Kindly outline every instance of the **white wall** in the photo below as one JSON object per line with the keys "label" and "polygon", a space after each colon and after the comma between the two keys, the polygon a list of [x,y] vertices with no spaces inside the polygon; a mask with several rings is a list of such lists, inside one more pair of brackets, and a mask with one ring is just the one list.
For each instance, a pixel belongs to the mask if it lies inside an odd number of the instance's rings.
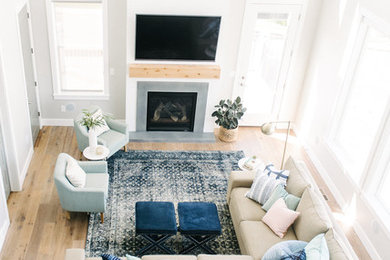
{"label": "white wall", "polygon": [[[127,100],[130,100],[126,111],[127,121],[131,131],[135,131],[136,113],[136,84],[138,80],[187,81],[200,81],[209,83],[209,91],[204,130],[206,132],[212,132],[215,127],[214,123],[215,119],[210,116],[214,109],[214,105],[218,103],[220,99],[232,98],[233,90],[233,86],[237,62],[243,17],[246,5],[246,1],[240,0],[218,0],[210,1],[206,0],[192,1],[168,0],[162,5],[160,0],[129,0],[128,3],[128,63],[134,63],[135,27],[135,14],[139,13],[150,14],[204,15],[222,16],[221,26],[215,63],[221,67],[221,76],[219,80],[156,79],[142,79],[128,78],[127,83]],[[296,109],[298,104],[298,97],[300,93],[312,42],[317,23],[319,10],[322,0],[302,1],[298,0],[284,1],[279,3],[298,3],[302,4],[302,24],[299,31],[296,43],[297,50],[294,54],[291,64],[291,71],[286,88],[286,91],[283,99],[280,118],[285,119],[292,120],[295,116]],[[275,1],[259,0],[255,2],[275,4]]]}
{"label": "white wall", "polygon": [[[125,102],[126,80],[125,76],[127,71],[126,62],[126,0],[116,0],[114,1],[108,0],[108,32],[109,68],[114,71],[114,75],[109,76],[109,90],[110,99],[106,101],[85,101],[79,100],[75,101],[55,100],[53,98],[51,67],[48,34],[46,8],[46,0],[32,0],[30,4],[33,35],[33,40],[35,49],[36,65],[41,107],[41,114],[45,124],[72,124],[71,119],[75,118],[77,114],[79,114],[82,109],[87,108],[92,104],[100,105],[104,111],[113,113],[116,118],[121,119],[125,119]],[[72,103],[75,107],[74,111],[61,112],[61,105],[66,105]]]}
{"label": "white wall", "polygon": [[142,79],[130,78],[126,75],[128,79],[127,84],[127,99],[129,102],[127,105],[127,121],[130,131],[135,131],[136,113],[136,84],[138,80],[143,80],[199,82],[209,82],[208,103],[206,107],[206,114],[204,132],[212,132],[215,126],[214,123],[215,119],[211,117],[214,107],[222,98],[231,98],[234,76],[234,72],[236,64],[238,47],[245,2],[241,0],[216,0],[212,1],[206,0],[191,1],[173,0],[166,0],[162,5],[160,0],[129,0],[128,3],[128,64],[134,63],[135,37],[135,14],[156,14],[189,15],[220,16],[222,17],[215,64],[221,66],[221,76],[219,80],[199,79]]}
{"label": "white wall", "polygon": [[365,8],[390,24],[390,2],[386,0],[325,0],[321,10],[321,16],[316,38],[306,76],[304,89],[301,95],[301,103],[296,121],[297,129],[301,139],[305,141],[312,156],[339,203],[343,208],[348,207],[355,195],[357,199],[355,229],[375,258],[376,252],[384,259],[390,259],[390,251],[388,247],[390,240],[389,234],[366,202],[353,183],[344,173],[343,169],[338,163],[328,147],[326,139],[329,134],[337,96],[343,82],[351,50],[350,45],[353,38],[356,26],[355,15],[360,8]]}
{"label": "white wall", "polygon": [[3,183],[3,179],[1,178],[2,170],[0,167],[0,252],[4,243],[8,228],[10,224],[9,216],[8,214],[7,203],[5,195]]}
{"label": "white wall", "polygon": [[24,178],[27,171],[33,150],[29,113],[27,99],[27,95],[24,78],[22,57],[20,41],[18,36],[17,17],[17,12],[24,1],[12,1],[0,0],[0,52],[2,56],[3,72],[3,84],[0,84],[0,105],[2,116],[5,140],[5,147],[7,155],[7,161],[9,169],[11,188],[14,191],[21,190]]}

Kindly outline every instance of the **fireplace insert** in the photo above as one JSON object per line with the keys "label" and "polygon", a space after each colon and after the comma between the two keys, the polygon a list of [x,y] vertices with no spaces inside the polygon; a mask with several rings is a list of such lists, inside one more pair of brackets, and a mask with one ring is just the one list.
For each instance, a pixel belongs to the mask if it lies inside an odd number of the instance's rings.
{"label": "fireplace insert", "polygon": [[187,92],[148,92],[147,105],[147,131],[185,131],[192,132],[194,128],[195,111],[196,109],[197,93]]}

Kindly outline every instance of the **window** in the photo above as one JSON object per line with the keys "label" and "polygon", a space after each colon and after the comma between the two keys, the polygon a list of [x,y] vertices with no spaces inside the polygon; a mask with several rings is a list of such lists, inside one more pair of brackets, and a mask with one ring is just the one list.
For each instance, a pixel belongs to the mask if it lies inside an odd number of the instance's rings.
{"label": "window", "polygon": [[386,34],[372,26],[363,20],[360,35],[362,40],[357,45],[355,52],[354,66],[351,70],[351,79],[346,81],[347,90],[346,94],[339,107],[340,117],[334,121],[334,129],[331,139],[332,146],[338,158],[345,168],[350,177],[358,184],[362,181],[365,167],[371,154],[375,153],[376,141],[383,129],[384,121],[388,113],[388,105],[390,94],[390,35]]}
{"label": "window", "polygon": [[108,97],[107,54],[107,44],[105,43],[104,10],[104,6],[102,2],[92,1],[84,1],[72,2],[64,0],[62,1],[52,1],[48,0],[48,18],[53,78],[53,86],[54,98],[61,99],[104,99]]}

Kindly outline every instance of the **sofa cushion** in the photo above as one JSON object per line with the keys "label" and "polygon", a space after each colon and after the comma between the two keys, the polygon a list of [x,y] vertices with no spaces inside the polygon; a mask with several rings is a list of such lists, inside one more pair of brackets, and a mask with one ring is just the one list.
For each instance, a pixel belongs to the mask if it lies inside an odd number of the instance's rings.
{"label": "sofa cushion", "polygon": [[262,221],[266,224],[271,228],[273,232],[281,238],[283,238],[288,229],[299,215],[299,212],[294,211],[287,208],[286,204],[283,199],[284,198],[279,198],[273,205],[263,218]]}
{"label": "sofa cushion", "polygon": [[239,224],[242,221],[248,220],[255,221],[261,221],[262,217],[265,215],[265,211],[261,207],[261,205],[254,201],[246,197],[245,194],[248,192],[249,188],[236,188],[232,190],[230,203],[229,206],[232,218],[234,218],[235,223]]}
{"label": "sofa cushion", "polygon": [[196,256],[190,255],[147,255],[142,257],[142,260],[196,260],[197,258]]}
{"label": "sofa cushion", "polygon": [[200,260],[253,260],[253,257],[246,255],[210,255],[200,254],[197,259]]}
{"label": "sofa cushion", "polygon": [[84,187],[86,184],[86,174],[84,170],[80,167],[77,161],[73,158],[68,158],[67,161],[66,172],[65,174],[70,183],[75,187]]}
{"label": "sofa cushion", "polygon": [[322,233],[313,238],[307,245],[305,248],[306,258],[309,260],[313,259],[314,260],[329,260],[329,252],[325,237],[323,236],[326,235]]}
{"label": "sofa cushion", "polygon": [[279,238],[267,225],[260,221],[242,221],[240,224],[240,236],[242,237],[243,245],[244,252],[241,253],[253,256],[255,260],[260,260],[267,250],[273,246],[273,245],[282,241],[293,240],[297,239],[292,228],[290,227],[287,232],[284,238]]}
{"label": "sofa cushion", "polygon": [[265,167],[264,171],[259,171],[257,175],[252,184],[251,188],[246,195],[249,198],[254,200],[258,202],[262,205],[266,202],[277,185],[281,184],[285,187],[289,173],[289,171],[285,170],[276,170],[272,164],[270,164]]}
{"label": "sofa cushion", "polygon": [[270,197],[263,206],[262,208],[266,211],[268,211],[272,206],[279,198],[283,198],[288,208],[295,211],[299,203],[300,199],[300,198],[288,193],[284,188],[282,185],[278,185],[274,190],[272,193]]}
{"label": "sofa cushion", "polygon": [[85,187],[88,188],[88,187],[93,188],[104,188],[107,195],[108,190],[109,176],[109,175],[105,173],[89,173],[87,174],[86,175],[86,180]]}
{"label": "sofa cushion", "polygon": [[288,240],[290,241],[286,241],[280,242],[276,244],[269,249],[267,251],[263,257],[262,260],[274,260],[278,259],[289,260],[293,260],[291,259],[297,260],[306,259],[306,255],[304,251],[305,247],[308,243],[304,241],[294,240]]}
{"label": "sofa cushion", "polygon": [[345,260],[353,258],[346,252],[349,252],[349,248],[348,250],[345,245],[335,234],[333,228],[330,228],[326,234],[325,233],[325,237],[329,251],[330,257],[330,259],[335,260]]}
{"label": "sofa cushion", "polygon": [[310,185],[306,180],[304,174],[304,169],[301,168],[303,167],[299,167],[295,160],[291,157],[290,156],[286,162],[286,163],[284,168],[290,172],[289,177],[287,181],[286,191],[291,194],[298,197],[302,197],[302,195],[304,191],[307,187],[310,187]]}
{"label": "sofa cushion", "polygon": [[315,192],[308,188],[303,194],[300,202],[296,210],[301,213],[300,215],[293,224],[294,230],[298,239],[309,242],[317,235],[321,233],[326,233],[331,226],[331,222],[328,215],[327,211],[320,199]]}

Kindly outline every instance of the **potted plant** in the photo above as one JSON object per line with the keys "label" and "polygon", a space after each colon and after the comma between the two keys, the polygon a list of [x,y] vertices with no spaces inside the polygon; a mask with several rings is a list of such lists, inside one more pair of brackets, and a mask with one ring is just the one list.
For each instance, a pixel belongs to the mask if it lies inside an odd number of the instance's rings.
{"label": "potted plant", "polygon": [[239,96],[233,101],[229,99],[225,100],[221,100],[218,105],[215,106],[216,109],[212,114],[213,117],[217,117],[216,124],[220,126],[218,135],[219,139],[225,142],[233,142],[237,140],[238,134],[238,121],[244,114],[246,110],[243,106],[241,102],[241,98]]}
{"label": "potted plant", "polygon": [[95,150],[97,146],[97,135],[95,131],[97,127],[101,127],[106,125],[106,123],[105,119],[110,118],[110,116],[108,115],[104,115],[101,113],[91,112],[87,109],[82,109],[83,116],[79,122],[80,125],[85,126],[86,126],[88,130],[89,144],[90,149]]}

